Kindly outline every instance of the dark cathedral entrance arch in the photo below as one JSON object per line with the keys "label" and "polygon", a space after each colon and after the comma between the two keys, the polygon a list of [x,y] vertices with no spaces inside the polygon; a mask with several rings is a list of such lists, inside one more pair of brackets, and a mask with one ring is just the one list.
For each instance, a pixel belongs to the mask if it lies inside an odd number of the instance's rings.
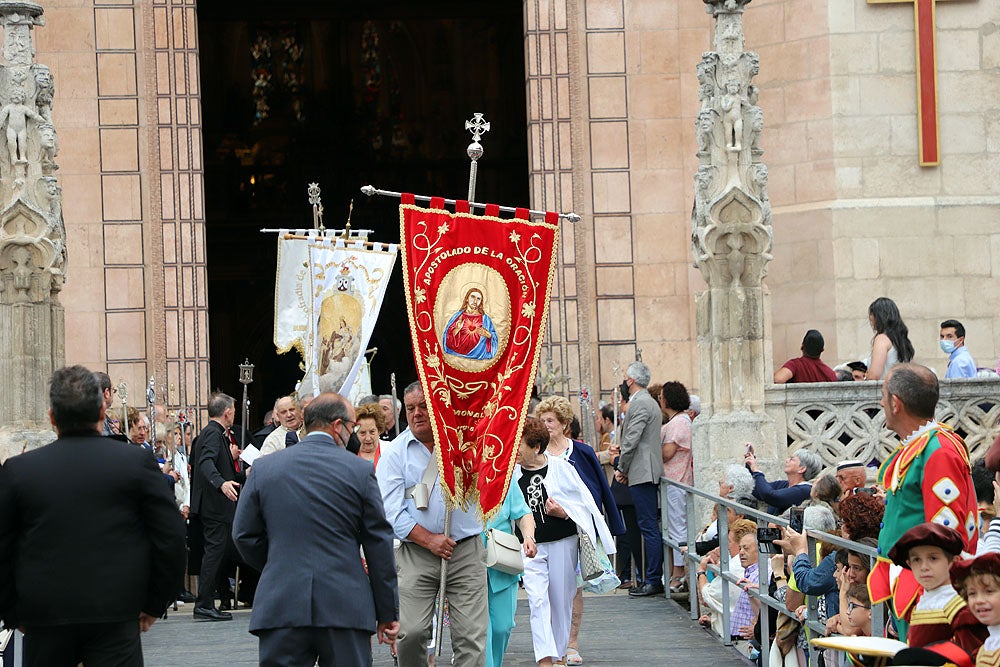
{"label": "dark cathedral entrance arch", "polygon": [[[368,199],[358,191],[363,185],[464,199],[468,185],[467,133],[463,122],[479,111],[493,124],[479,169],[477,200],[525,206],[529,204],[522,3],[482,0],[442,1],[392,0],[354,3],[326,0],[296,0],[280,3],[245,0],[238,2],[200,1],[198,11],[204,139],[207,261],[212,388],[237,389],[238,364],[248,357],[256,366],[251,392],[251,425],[258,423],[276,396],[290,391],[301,374],[297,352],[277,356],[272,343],[276,236],[258,233],[261,228],[308,227],[312,224],[305,186],[314,180],[322,186],[326,226],[343,226],[351,198],[355,199],[352,227],[374,230],[373,240],[399,241],[397,203],[383,198]],[[370,347],[379,347],[372,364],[372,389],[377,393],[389,392],[389,373],[395,370],[400,388],[416,378],[398,261]]]}

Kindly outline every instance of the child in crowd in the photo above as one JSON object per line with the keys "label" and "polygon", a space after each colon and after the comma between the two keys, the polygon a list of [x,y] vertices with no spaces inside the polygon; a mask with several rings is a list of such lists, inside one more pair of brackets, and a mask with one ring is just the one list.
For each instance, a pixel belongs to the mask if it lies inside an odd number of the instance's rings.
{"label": "child in crowd", "polygon": [[848,603],[846,611],[846,622],[841,622],[841,630],[845,635],[854,636],[871,636],[871,605],[867,586],[863,582],[851,586],[848,592]]}
{"label": "child in crowd", "polygon": [[988,636],[976,656],[976,667],[995,667],[1000,666],[1000,553],[990,552],[976,558],[957,562],[952,568],[951,577],[953,584],[964,599],[975,618],[988,629]]}
{"label": "child in crowd", "polygon": [[895,564],[912,571],[915,580],[923,589],[915,605],[905,610],[905,619],[910,623],[906,641],[910,647],[926,647],[933,652],[936,642],[954,642],[973,657],[986,638],[986,628],[976,620],[966,603],[952,586],[949,572],[953,563],[959,560],[963,547],[962,536],[954,529],[935,523],[922,523],[906,531],[889,552],[889,557]]}

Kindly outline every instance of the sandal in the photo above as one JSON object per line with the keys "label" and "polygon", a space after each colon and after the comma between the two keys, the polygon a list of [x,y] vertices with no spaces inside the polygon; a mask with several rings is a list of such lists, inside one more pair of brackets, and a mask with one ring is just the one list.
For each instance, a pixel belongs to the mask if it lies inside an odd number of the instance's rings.
{"label": "sandal", "polygon": [[578,650],[570,647],[571,648],[567,648],[567,652],[565,658],[565,665],[570,666],[582,665],[584,661],[580,654]]}
{"label": "sandal", "polygon": [[[688,591],[688,586],[685,577],[672,577],[670,580],[670,584],[669,589],[671,593],[680,593]],[[676,584],[672,583],[676,581]]]}

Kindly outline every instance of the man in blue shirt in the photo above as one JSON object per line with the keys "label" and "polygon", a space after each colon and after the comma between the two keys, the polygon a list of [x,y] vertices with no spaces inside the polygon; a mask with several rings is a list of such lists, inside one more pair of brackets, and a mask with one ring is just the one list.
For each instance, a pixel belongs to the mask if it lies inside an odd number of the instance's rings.
{"label": "man in blue shirt", "polygon": [[436,595],[439,587],[442,560],[448,561],[446,595],[451,611],[451,635],[456,667],[480,667],[486,663],[486,632],[488,624],[487,585],[484,542],[479,537],[484,529],[474,510],[453,509],[449,536],[444,534],[446,508],[441,490],[432,428],[424,394],[419,382],[414,382],[404,390],[404,405],[409,428],[400,434],[381,458],[376,472],[386,515],[400,544],[395,553],[399,583],[400,625],[398,655],[400,667],[426,667]]}
{"label": "man in blue shirt", "polygon": [[940,323],[940,344],[942,351],[950,355],[945,379],[956,378],[973,378],[977,376],[977,367],[971,355],[965,345],[965,328],[959,321],[952,319]]}

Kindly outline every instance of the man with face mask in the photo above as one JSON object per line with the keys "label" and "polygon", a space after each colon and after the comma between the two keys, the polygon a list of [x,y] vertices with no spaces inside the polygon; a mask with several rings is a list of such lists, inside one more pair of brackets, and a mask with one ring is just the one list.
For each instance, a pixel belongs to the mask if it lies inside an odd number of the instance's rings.
{"label": "man with face mask", "polygon": [[[354,433],[355,410],[343,397],[334,393],[321,393],[304,409],[305,437],[294,446],[258,460],[243,489],[233,525],[233,537],[240,554],[251,565],[262,570],[248,630],[259,637],[259,664],[288,664],[371,665],[370,636],[375,633],[384,644],[393,642],[398,632],[398,595],[392,547],[392,530],[384,515],[381,496],[371,464],[345,450]],[[363,548],[369,570],[366,576],[359,548]]]}
{"label": "man with face mask", "polygon": [[940,347],[949,357],[946,379],[955,378],[975,378],[977,374],[977,368],[972,356],[965,345],[965,327],[961,322],[951,319],[940,323]]}

